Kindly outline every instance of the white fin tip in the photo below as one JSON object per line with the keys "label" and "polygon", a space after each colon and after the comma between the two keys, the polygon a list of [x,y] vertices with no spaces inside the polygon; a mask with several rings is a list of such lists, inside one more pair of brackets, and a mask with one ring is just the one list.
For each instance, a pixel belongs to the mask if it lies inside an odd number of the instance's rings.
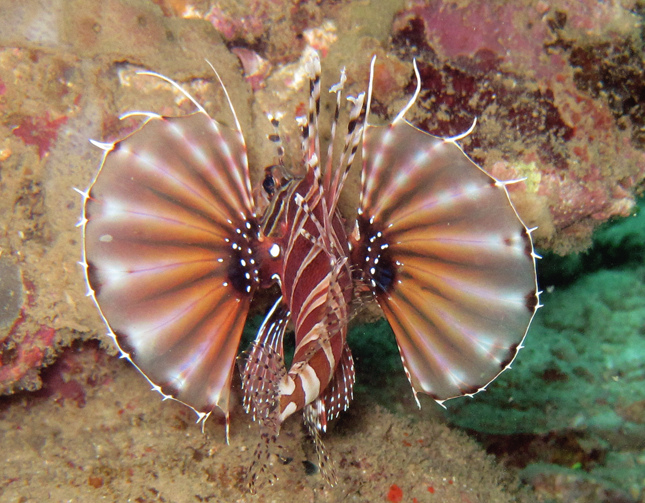
{"label": "white fin tip", "polygon": [[499,181],[500,184],[504,185],[504,186],[518,183],[523,182],[527,180],[527,177],[523,177],[521,178],[513,179],[509,180]]}
{"label": "white fin tip", "polygon": [[330,93],[336,93],[343,89],[345,83],[347,78],[346,77],[346,70],[344,66],[341,70],[340,75],[340,81],[337,83],[331,86],[329,90]]}
{"label": "white fin tip", "polygon": [[147,71],[139,71],[135,73],[138,75],[152,76],[160,79],[172,85],[176,89],[180,92],[196,106],[201,113],[207,114],[204,108],[197,102],[193,96],[184,89],[178,83],[171,79],[161,74],[155,72]]}
{"label": "white fin tip", "polygon": [[[242,131],[241,126],[234,108],[228,92],[219,74],[212,63],[207,59],[205,60],[209,66],[210,66],[223,90],[225,96],[233,116],[237,131],[241,133]],[[200,107],[203,112],[206,113],[203,108]]]}
{"label": "white fin tip", "polygon": [[413,66],[417,84],[415,92],[412,97],[403,109],[399,113],[395,118],[391,124],[395,124],[400,121],[414,104],[419,96],[421,89],[421,79],[416,60],[416,57],[413,61]]}
{"label": "white fin tip", "polygon": [[109,143],[101,142],[91,139],[90,138],[90,143],[96,147],[97,147],[105,151],[109,151],[113,149],[114,147],[114,143]]}
{"label": "white fin tip", "polygon": [[132,117],[145,117],[148,119],[161,119],[162,116],[158,114],[153,112],[139,111],[131,111],[123,114],[119,116],[119,120],[123,120]]}
{"label": "white fin tip", "polygon": [[[474,129],[475,129],[477,122],[477,118],[475,117],[472,124],[469,128],[469,129],[462,133],[452,137],[446,138],[444,140],[445,142],[454,143],[461,140],[471,134]],[[499,182],[498,180],[498,183],[505,184],[508,182]]]}

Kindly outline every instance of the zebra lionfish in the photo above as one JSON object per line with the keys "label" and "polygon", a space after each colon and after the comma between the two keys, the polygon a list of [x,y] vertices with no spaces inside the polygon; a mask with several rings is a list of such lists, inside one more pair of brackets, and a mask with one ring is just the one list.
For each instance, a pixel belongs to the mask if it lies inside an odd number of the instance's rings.
{"label": "zebra lionfish", "polygon": [[[225,414],[228,434],[231,383],[243,328],[254,292],[278,283],[282,292],[269,311],[241,367],[244,406],[259,424],[262,436],[250,474],[251,482],[263,471],[284,419],[300,410],[316,446],[323,475],[333,484],[334,476],[319,433],[351,402],[355,377],[352,356],[345,336],[355,293],[367,290],[378,301],[394,332],[405,370],[414,392],[427,393],[438,402],[481,391],[513,362],[539,303],[531,231],[522,223],[509,198],[505,181],[497,180],[478,167],[456,143],[463,137],[439,138],[417,129],[403,118],[418,98],[422,80],[414,63],[417,86],[414,96],[389,125],[375,126],[368,121],[374,75],[373,60],[368,92],[349,97],[348,127],[343,141],[334,142],[346,76],[329,90],[336,95],[336,108],[329,146],[323,159],[318,130],[321,87],[319,55],[312,53],[306,61],[310,91],[307,115],[301,119],[303,171],[286,166],[278,133],[269,137],[277,143],[278,163],[268,168],[260,191],[252,192],[245,139],[225,88],[235,127],[231,129],[211,118],[202,106],[175,81],[153,72],[139,72],[165,80],[192,101],[198,111],[186,116],[168,117],[146,112],[125,114],[144,118],[140,128],[115,143],[94,143],[105,151],[100,170],[83,196],[84,265],[90,292],[123,356],[133,363],[159,393],[192,407],[203,422],[217,406]],[[360,203],[354,226],[349,230],[338,209],[339,197],[359,146],[363,147]],[[290,324],[295,329],[295,354],[288,370],[285,366],[282,340]],[[277,133],[279,119],[270,117]],[[334,156],[334,143],[343,145]]]}

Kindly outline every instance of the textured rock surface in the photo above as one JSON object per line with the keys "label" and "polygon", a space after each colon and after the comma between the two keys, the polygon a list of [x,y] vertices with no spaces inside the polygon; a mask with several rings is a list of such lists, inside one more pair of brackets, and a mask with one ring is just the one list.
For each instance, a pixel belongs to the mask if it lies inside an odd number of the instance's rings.
{"label": "textured rock surface", "polygon": [[240,408],[235,408],[229,446],[225,444],[224,425],[209,419],[203,435],[192,412],[177,403],[161,402],[132,367],[117,358],[108,357],[94,345],[87,345],[80,351],[69,351],[47,372],[44,389],[36,395],[16,395],[0,405],[0,445],[5,454],[0,461],[0,501],[170,501],[179,503],[200,501],[277,502],[292,501],[296,492],[298,502],[388,501],[387,494],[403,494],[404,501],[460,503],[471,502],[522,503],[531,501],[528,491],[521,489],[517,476],[500,469],[473,440],[430,417],[412,419],[401,414],[395,415],[373,406],[364,395],[352,410],[336,423],[325,439],[339,474],[337,487],[331,489],[315,471],[315,454],[297,418],[286,423],[280,438],[283,460],[272,459],[271,470],[279,479],[273,484],[261,485],[257,496],[246,493],[245,475],[259,437],[257,428]]}
{"label": "textured rock surface", "polygon": [[[0,299],[11,299],[0,308],[0,396],[42,387],[42,369],[52,364],[64,349],[94,339],[113,352],[98,314],[87,297],[79,261],[81,238],[74,226],[80,215],[80,199],[71,187],[86,188],[99,165],[101,153],[87,142],[88,138],[112,141],[136,127],[134,121],[118,121],[119,114],[136,108],[166,114],[190,113],[191,103],[156,80],[134,76],[137,69],[155,70],[181,81],[214,116],[231,122],[223,95],[204,59],[212,61],[226,83],[246,135],[257,179],[275,148],[265,137],[272,131],[264,113],[283,111],[286,145],[299,149],[293,118],[306,107],[300,58],[304,47],[311,44],[323,53],[323,78],[326,85],[337,81],[339,68],[347,66],[349,92],[365,90],[371,55],[378,54],[372,120],[386,120],[399,110],[414,88],[411,60],[416,56],[424,81],[420,102],[408,118],[437,135],[460,134],[478,117],[478,126],[463,142],[466,151],[498,178],[527,177],[513,188],[513,198],[524,220],[541,228],[534,234],[540,247],[561,253],[586,247],[596,226],[614,216],[630,214],[645,177],[642,31],[643,7],[639,2],[524,1],[520,2],[432,1],[313,2],[262,0],[210,2],[206,0],[13,1],[0,0],[0,253]],[[548,351],[522,371],[523,353],[516,369],[491,387],[493,420],[499,434],[540,435],[542,451],[556,419],[574,432],[572,451],[588,464],[588,451],[604,453],[604,463],[583,466],[608,483],[619,469],[638,474],[643,465],[642,454],[611,449],[641,435],[642,399],[639,389],[630,398],[620,394],[641,376],[626,348],[640,339],[623,331],[642,320],[622,305],[643,287],[635,274],[625,278],[588,258],[577,266],[598,271],[595,276],[579,280],[586,293],[562,290],[560,283],[545,299],[548,306],[528,340],[527,356],[540,345]],[[50,401],[84,402],[91,364],[73,365],[63,358],[66,370],[55,377]],[[534,487],[579,487],[577,473],[527,474]],[[526,410],[502,407],[515,393],[514,383],[530,379]],[[590,403],[569,402],[567,384],[577,383],[595,399]],[[16,443],[39,454],[50,435],[29,435]],[[353,171],[342,207],[350,216],[358,184],[358,170]],[[368,390],[386,384],[410,397],[409,386],[376,378],[358,384]],[[30,401],[9,399],[15,430]],[[577,433],[589,431],[592,448],[580,448]],[[630,293],[616,297],[604,285],[608,281]],[[642,489],[617,484],[633,498],[642,498]],[[370,359],[368,343],[364,369],[380,368]],[[587,374],[587,359],[604,370]],[[569,294],[582,306],[572,314]],[[386,354],[391,342],[371,346]],[[590,349],[588,340],[597,336],[603,339]],[[412,486],[394,481],[409,495]],[[500,416],[517,420],[513,429]],[[622,252],[614,250],[611,260],[621,260]],[[562,269],[557,277],[571,276],[570,269]],[[459,424],[477,430],[470,422],[460,419]],[[92,473],[91,488],[100,483]]]}
{"label": "textured rock surface", "polygon": [[[147,2],[112,2],[100,7],[90,2],[53,2],[45,14],[36,2],[22,4],[0,2],[5,21],[0,31],[0,190],[0,254],[20,270],[25,298],[22,308],[11,323],[0,325],[0,395],[23,389],[34,390],[41,386],[38,369],[51,363],[61,349],[73,341],[95,338],[104,332],[94,307],[84,296],[86,286],[77,262],[81,255],[81,235],[75,227],[81,211],[80,199],[72,188],[85,188],[99,164],[101,153],[88,142],[89,138],[108,140],[124,134],[133,124],[126,121],[119,123],[117,116],[129,109],[152,109],[160,102],[166,104],[166,113],[178,113],[181,106],[191,111],[177,96],[148,79],[133,79],[134,69],[145,67],[175,75],[194,78],[195,95],[202,89],[221,105],[223,95],[199,77],[212,79],[212,72],[202,61],[206,55],[219,62],[228,81],[234,84],[240,81],[237,59],[219,43],[219,37],[206,21],[166,19],[159,8]],[[242,83],[231,92],[243,112],[246,87]],[[13,287],[3,280],[0,285],[7,296]],[[188,46],[191,52],[191,58],[181,56]]]}
{"label": "textured rock surface", "polygon": [[645,156],[643,152],[643,70],[641,60],[641,14],[627,2],[623,5],[563,0],[559,2],[510,3],[413,1],[396,17],[393,28],[393,50],[402,60],[418,56],[424,84],[419,116],[412,120],[427,130],[442,136],[452,136],[467,130],[476,116],[480,125],[463,142],[466,150],[495,176],[504,179],[526,177],[526,182],[515,187],[514,200],[523,218],[540,229],[536,233],[538,246],[557,250],[561,253],[585,248],[595,227],[612,216],[628,216],[645,177]]}
{"label": "textured rock surface", "polygon": [[[298,149],[293,117],[305,108],[300,54],[307,43],[324,53],[325,82],[334,83],[340,67],[347,64],[350,92],[366,88],[370,55],[378,54],[373,118],[391,116],[414,87],[410,59],[417,56],[424,87],[418,107],[410,113],[410,120],[439,135],[462,133],[477,116],[480,124],[463,142],[467,151],[499,178],[526,177],[526,181],[513,186],[513,199],[528,225],[538,225],[537,245],[561,251],[585,247],[594,226],[612,216],[628,214],[645,172],[640,127],[643,123],[638,50],[640,13],[635,7],[587,3],[581,11],[574,2],[505,4],[386,2],[378,12],[361,3],[281,4],[271,1],[223,2],[139,1],[89,5],[81,0],[54,3],[43,13],[36,2],[21,4],[3,1],[6,22],[0,30],[0,80],[2,195],[0,202],[2,253],[12,256],[22,273],[29,301],[18,324],[0,334],[3,370],[0,393],[39,387],[36,369],[51,362],[58,350],[74,340],[92,338],[102,330],[92,306],[82,295],[85,288],[75,262],[80,255],[79,234],[72,228],[80,213],[80,201],[70,189],[87,185],[99,163],[101,153],[89,145],[87,137],[110,141],[128,132],[136,124],[116,118],[132,108],[170,114],[191,112],[190,102],[153,79],[134,76],[138,68],[154,69],[184,82],[212,113],[230,121],[223,97],[204,58],[212,59],[228,86],[249,143],[251,159],[258,177],[274,149],[264,138],[271,130],[264,112],[284,111],[285,138],[291,150]],[[343,206],[348,215],[355,204],[358,170],[352,172]],[[270,21],[270,30],[257,31],[259,21]],[[620,75],[629,75],[629,86],[620,86]],[[247,72],[244,84],[240,67]],[[449,21],[451,30],[440,28]]]}
{"label": "textured rock surface", "polygon": [[560,502],[578,490],[593,495],[596,487],[610,494],[624,494],[627,500],[641,501],[645,496],[643,477],[645,470],[645,396],[643,359],[645,344],[645,210],[637,215],[601,230],[596,237],[593,246],[585,256],[558,261],[553,256],[543,275],[546,291],[543,295],[544,308],[539,311],[524,349],[512,370],[500,377],[486,392],[467,401],[456,401],[449,405],[449,417],[458,426],[478,432],[488,443],[489,449],[510,458],[511,462],[526,468],[524,476],[546,494],[551,483]]}

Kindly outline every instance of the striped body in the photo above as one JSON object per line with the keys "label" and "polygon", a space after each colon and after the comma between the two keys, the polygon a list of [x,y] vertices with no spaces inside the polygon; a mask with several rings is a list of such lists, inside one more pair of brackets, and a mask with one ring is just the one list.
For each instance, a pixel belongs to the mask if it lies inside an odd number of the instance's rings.
{"label": "striped body", "polygon": [[[278,283],[281,289],[245,357],[238,360],[242,379],[243,405],[260,427],[261,437],[249,475],[251,485],[265,469],[284,420],[299,410],[314,441],[322,474],[331,483],[335,480],[320,434],[353,400],[354,365],[346,339],[355,291],[371,292],[392,327],[413,392],[425,392],[441,404],[447,399],[479,392],[511,364],[521,346],[539,302],[531,234],[514,210],[504,181],[497,180],[476,165],[460,148],[456,138],[436,138],[412,126],[403,117],[420,93],[421,83],[416,65],[417,91],[408,104],[387,127],[368,124],[374,61],[368,93],[346,98],[350,105],[344,138],[335,141],[345,75],[331,89],[337,99],[327,154],[322,156],[318,128],[320,104],[320,60],[313,51],[304,64],[311,85],[307,116],[302,119],[302,163],[304,175],[296,178],[284,164],[277,119],[270,117],[277,133],[268,138],[278,143],[278,163],[266,169],[267,176],[261,188],[251,191],[246,145],[236,116],[233,130],[210,118],[204,108],[174,81],[152,72],[141,72],[162,79],[193,102],[199,111],[185,117],[165,117],[145,111],[125,115],[144,117],[140,129],[112,144],[94,143],[105,151],[100,171],[83,195],[83,262],[90,294],[94,299],[122,356],[132,362],[164,398],[177,400],[194,409],[202,422],[217,408],[225,414],[228,434],[231,384],[244,323],[255,291]],[[361,194],[356,222],[350,233],[336,206],[359,145],[362,149]],[[295,328],[295,354],[289,369],[285,368],[283,341],[289,325]],[[334,155],[335,143],[343,147]]]}
{"label": "striped body", "polygon": [[[320,397],[332,378],[345,344],[349,306],[352,296],[352,283],[348,258],[349,254],[347,234],[337,211],[331,216],[325,214],[322,202],[324,195],[312,172],[302,180],[288,187],[289,194],[284,211],[288,232],[282,240],[284,257],[282,262],[281,289],[292,316],[295,329],[296,348],[291,368],[285,380],[280,387],[280,418],[284,418]],[[303,198],[299,205],[296,201],[296,193]]]}

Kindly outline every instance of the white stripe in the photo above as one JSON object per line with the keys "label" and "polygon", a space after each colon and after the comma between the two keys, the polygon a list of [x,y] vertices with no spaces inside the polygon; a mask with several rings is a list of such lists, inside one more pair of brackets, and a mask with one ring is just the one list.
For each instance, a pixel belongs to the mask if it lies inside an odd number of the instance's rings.
{"label": "white stripe", "polygon": [[291,395],[294,391],[296,387],[295,382],[289,375],[285,375],[283,379],[280,380],[278,387],[279,395],[282,396],[287,396]]}
{"label": "white stripe", "polygon": [[280,423],[284,422],[285,419],[292,414],[297,410],[297,406],[294,402],[290,402],[285,408],[283,412],[279,415],[279,421]]}
{"label": "white stripe", "polygon": [[325,303],[328,297],[327,292],[329,288],[331,271],[323,278],[309,294],[302,305],[296,321],[297,327],[301,326],[303,321],[317,308]]}
{"label": "white stripe", "polygon": [[320,390],[320,382],[313,368],[309,364],[305,364],[298,375],[301,380],[301,384],[305,395],[305,405],[306,405],[314,401],[319,396]]}

